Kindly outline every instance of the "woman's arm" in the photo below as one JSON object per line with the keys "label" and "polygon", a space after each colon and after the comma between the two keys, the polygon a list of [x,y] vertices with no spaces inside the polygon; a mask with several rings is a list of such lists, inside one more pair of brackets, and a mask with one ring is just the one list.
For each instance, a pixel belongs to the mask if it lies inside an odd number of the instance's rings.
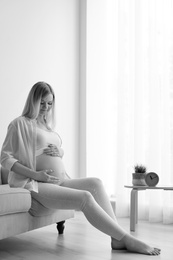
{"label": "woman's arm", "polygon": [[[40,171],[35,171],[30,168],[31,167],[24,166],[18,157],[20,149],[19,145],[21,141],[20,142],[19,134],[19,130],[14,123],[10,123],[9,127],[8,128],[7,134],[2,147],[0,159],[1,165],[6,169],[10,171],[12,171],[27,178],[33,179],[41,182],[45,182],[54,183],[58,184],[59,180],[59,179],[48,174],[51,173],[51,169],[47,169]],[[23,147],[23,142],[21,146]]]}
{"label": "woman's arm", "polygon": [[51,169],[47,169],[40,171],[35,171],[25,166],[18,162],[15,162],[12,167],[11,169],[12,171],[17,173],[28,178],[36,180],[36,181],[50,183],[59,184],[60,180],[57,177],[49,175],[49,173],[52,173],[52,171]]}
{"label": "woman's arm", "polygon": [[14,152],[15,154],[18,150],[18,138],[16,128],[12,123],[8,126],[8,129],[4,142],[2,146],[0,160],[1,166],[10,171],[13,164],[17,161],[18,161],[14,156]]}

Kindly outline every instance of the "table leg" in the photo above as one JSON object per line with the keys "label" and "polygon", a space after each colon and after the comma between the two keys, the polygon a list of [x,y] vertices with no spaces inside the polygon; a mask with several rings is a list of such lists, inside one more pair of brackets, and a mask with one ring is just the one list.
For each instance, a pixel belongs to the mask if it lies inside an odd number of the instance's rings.
{"label": "table leg", "polygon": [[138,221],[138,190],[136,190],[136,197],[135,199],[136,205],[135,204],[136,208],[135,211],[136,209],[136,217],[135,215],[136,219],[135,220],[137,225]]}
{"label": "table leg", "polygon": [[137,222],[138,218],[138,190],[132,189],[131,194],[130,210],[130,231],[135,231],[135,226]]}

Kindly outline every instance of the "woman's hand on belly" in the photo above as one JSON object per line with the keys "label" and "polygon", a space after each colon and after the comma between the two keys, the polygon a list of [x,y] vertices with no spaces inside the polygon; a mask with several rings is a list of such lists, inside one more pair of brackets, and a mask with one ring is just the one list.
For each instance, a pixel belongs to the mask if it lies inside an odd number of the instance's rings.
{"label": "woman's hand on belly", "polygon": [[62,158],[64,154],[64,152],[62,148],[61,147],[57,147],[57,146],[53,144],[49,144],[47,149],[46,147],[43,152],[44,152],[44,154],[51,156],[58,157]]}
{"label": "woman's hand on belly", "polygon": [[51,175],[53,172],[54,171],[50,169],[46,169],[48,170],[36,171],[36,176],[35,180],[39,181],[40,182],[51,183],[59,185],[60,184],[60,180],[59,178],[52,175]]}
{"label": "woman's hand on belly", "polygon": [[65,168],[61,158],[59,157],[52,156],[48,156],[44,153],[39,156],[36,157],[36,169],[37,171],[41,171],[45,169],[50,169],[53,171],[48,174],[55,176],[60,179],[61,179],[65,172]]}

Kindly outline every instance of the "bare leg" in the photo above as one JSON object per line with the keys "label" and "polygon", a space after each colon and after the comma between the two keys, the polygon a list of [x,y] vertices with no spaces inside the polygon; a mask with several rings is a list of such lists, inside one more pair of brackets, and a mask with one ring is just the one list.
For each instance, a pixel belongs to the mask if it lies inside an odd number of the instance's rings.
{"label": "bare leg", "polygon": [[99,206],[99,205],[95,200],[91,193],[87,191],[74,189],[60,186],[46,183],[38,183],[39,191],[38,193],[32,192],[32,197],[46,207],[50,209],[70,209],[81,210],[92,225],[101,231],[107,234],[111,235],[119,240],[127,233]]}
{"label": "bare leg", "polygon": [[[94,178],[80,178],[82,179],[77,179],[66,181],[62,184],[65,187],[70,187],[75,189],[86,190],[90,192],[93,196],[96,201],[105,212],[118,224],[110,202],[103,185],[100,179]],[[118,250],[123,249],[127,249],[130,251],[137,252],[141,253],[156,254],[156,255],[161,252],[159,251],[161,250],[153,248],[144,243],[143,242],[136,239],[130,235],[126,234],[121,240],[118,240],[113,237],[111,237],[111,243],[112,249]]]}
{"label": "bare leg", "polygon": [[[32,196],[47,208],[58,209],[77,209],[82,211],[90,223],[95,227],[106,234],[123,244],[124,247],[130,251],[146,254],[159,254],[159,250],[150,247],[139,241],[134,239],[127,234],[117,223],[117,222],[108,215],[99,205],[91,194],[90,192],[82,190],[75,189],[70,187],[70,181],[68,181],[68,188],[51,184],[39,183],[39,193],[32,192]],[[78,186],[76,182],[77,188]],[[73,183],[74,186],[74,180]]]}

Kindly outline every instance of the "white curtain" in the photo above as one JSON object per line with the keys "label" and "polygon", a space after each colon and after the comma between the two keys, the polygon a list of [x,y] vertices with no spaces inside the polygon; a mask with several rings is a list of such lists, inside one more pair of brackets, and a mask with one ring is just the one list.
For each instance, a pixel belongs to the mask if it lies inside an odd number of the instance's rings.
{"label": "white curtain", "polygon": [[[123,186],[132,183],[133,166],[137,163],[146,165],[148,171],[155,171],[160,177],[159,185],[173,185],[173,0],[110,0],[106,1],[88,0],[87,15],[88,22],[87,41],[87,153],[87,175],[102,178],[108,193],[117,197],[117,216],[129,216],[130,191]],[[173,223],[173,191],[139,191],[139,218],[155,222]],[[93,9],[99,7],[96,14]],[[93,33],[94,29],[97,33]]]}

